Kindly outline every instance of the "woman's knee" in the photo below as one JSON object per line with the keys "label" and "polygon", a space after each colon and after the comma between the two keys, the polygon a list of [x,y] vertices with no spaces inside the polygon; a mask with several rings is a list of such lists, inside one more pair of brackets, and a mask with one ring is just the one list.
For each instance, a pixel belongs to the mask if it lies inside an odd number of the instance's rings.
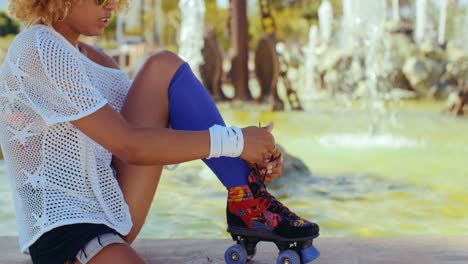
{"label": "woman's knee", "polygon": [[179,56],[169,51],[165,50],[152,54],[145,63],[145,67],[149,67],[152,69],[156,70],[159,74],[163,73],[171,77],[184,62]]}
{"label": "woman's knee", "polygon": [[168,51],[162,51],[149,56],[148,58],[134,79],[125,103],[122,113],[127,113],[125,117],[129,118],[128,113],[129,109],[134,109],[130,111],[135,113],[133,118],[141,119],[141,113],[150,106],[154,109],[145,110],[152,116],[156,113],[164,113],[164,110],[167,106],[164,101],[157,104],[153,104],[154,98],[158,98],[162,100],[167,97],[168,89],[173,77],[178,69],[184,62],[180,57],[173,53]]}

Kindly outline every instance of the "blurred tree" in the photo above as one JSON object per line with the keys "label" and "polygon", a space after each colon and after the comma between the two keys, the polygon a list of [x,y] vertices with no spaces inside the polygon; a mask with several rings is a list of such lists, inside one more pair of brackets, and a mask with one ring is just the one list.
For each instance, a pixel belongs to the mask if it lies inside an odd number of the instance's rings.
{"label": "blurred tree", "polygon": [[[277,37],[279,41],[296,41],[300,43],[307,43],[308,33],[311,25],[317,23],[318,18],[317,11],[321,3],[321,0],[272,0],[272,14],[275,19],[277,26]],[[229,9],[219,9],[216,4],[216,0],[205,0],[206,13],[205,14],[205,28],[214,30],[217,40],[224,52],[230,49],[230,45],[229,35],[227,27],[228,15]],[[181,20],[181,16],[179,8],[179,1],[170,1],[164,0],[162,3],[162,11],[164,14],[164,20],[161,39],[166,48],[172,49],[177,46],[178,37]],[[136,3],[141,4],[147,3],[144,15],[141,15],[142,8],[140,9],[139,22],[137,27],[125,30],[127,34],[139,35],[143,37],[148,37],[143,34],[143,30],[154,30],[154,4],[155,0],[141,0]],[[254,50],[263,32],[261,24],[259,8],[253,8],[248,12],[249,20],[249,49]],[[330,0],[336,17],[340,16],[341,10],[341,0]],[[253,0],[254,4],[258,5],[257,0]],[[200,34],[204,31],[200,29]]]}
{"label": "blurred tree", "polygon": [[145,0],[140,0],[140,36],[143,41],[146,41],[145,22]]}
{"label": "blurred tree", "polygon": [[151,5],[150,10],[150,11],[152,15],[150,16],[151,18],[151,24],[150,28],[152,32],[151,37],[151,41],[154,43],[160,43],[160,40],[157,38],[159,37],[157,33],[157,22],[156,13],[157,4],[156,0],[150,0]]}
{"label": "blurred tree", "polygon": [[179,1],[169,1],[162,1],[162,12],[165,14],[164,19],[164,25],[163,34],[161,37],[164,44],[166,48],[172,49],[177,44],[179,28],[180,28],[181,19],[179,7]]}
{"label": "blurred tree", "polygon": [[214,31],[216,35],[216,39],[224,51],[228,50],[230,46],[228,28],[227,30],[228,9],[218,9],[216,2],[217,1],[209,0],[205,2],[205,6],[206,10],[205,15],[205,27]]}
{"label": "blurred tree", "polygon": [[[321,3],[319,0],[272,0],[272,15],[276,22],[276,26],[277,30],[276,34],[278,41],[287,41],[289,40],[301,43],[306,43],[308,38],[308,34],[311,25],[318,23],[318,9]],[[258,38],[262,35],[262,27],[260,21],[260,14],[250,14],[251,18],[250,28],[251,38],[251,49],[258,42]],[[334,11],[334,16],[341,16],[341,0],[330,0]]]}
{"label": "blurred tree", "polygon": [[109,22],[109,24],[104,30],[104,37],[107,39],[115,39],[116,35],[117,21],[117,16],[113,16]]}
{"label": "blurred tree", "polygon": [[0,11],[0,36],[4,37],[10,34],[15,34],[19,33],[20,29],[20,26],[18,22],[14,20],[10,17],[3,11]]}

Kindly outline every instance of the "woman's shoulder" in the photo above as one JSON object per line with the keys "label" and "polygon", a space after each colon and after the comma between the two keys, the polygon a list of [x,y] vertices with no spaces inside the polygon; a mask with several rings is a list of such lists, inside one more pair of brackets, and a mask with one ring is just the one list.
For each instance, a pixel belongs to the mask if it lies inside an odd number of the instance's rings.
{"label": "woman's shoulder", "polygon": [[47,49],[47,47],[54,52],[58,52],[65,49],[56,49],[57,46],[65,47],[65,43],[56,35],[59,33],[54,33],[53,29],[45,25],[37,24],[30,27],[22,31],[16,36],[11,45],[9,49],[9,53],[20,53],[24,55],[29,56],[32,51],[35,54],[40,55],[42,49]]}
{"label": "woman's shoulder", "polygon": [[35,27],[30,27],[18,33],[13,40],[9,48],[9,50],[18,46],[20,47],[18,48],[30,46],[32,45],[24,45],[28,42],[32,44],[33,45],[36,40],[36,34],[37,28]]}
{"label": "woman's shoulder", "polygon": [[89,59],[98,64],[102,66],[110,68],[119,69],[119,67],[117,63],[111,57],[106,54],[105,53],[105,52],[98,48],[80,41],[78,44],[80,52]]}
{"label": "woman's shoulder", "polygon": [[28,40],[32,40],[37,41],[39,36],[43,38],[48,39],[54,38],[54,40],[56,36],[54,36],[53,29],[45,25],[37,24],[29,27],[19,33],[15,38],[16,41]]}
{"label": "woman's shoulder", "polygon": [[8,48],[7,57],[11,59],[6,61],[18,61],[22,57],[39,56],[37,45],[37,37],[36,35],[37,31],[42,29],[39,27],[34,26],[26,29],[17,34],[14,39]]}
{"label": "woman's shoulder", "polygon": [[36,24],[19,33],[15,38],[10,47],[8,52],[11,56],[18,57],[29,57],[34,56],[38,58],[37,62],[48,63],[59,60],[64,63],[79,63],[79,61],[89,60],[100,66],[115,69],[119,69],[118,65],[113,59],[97,48],[80,41],[78,44],[79,50],[54,29],[48,26],[40,24]]}

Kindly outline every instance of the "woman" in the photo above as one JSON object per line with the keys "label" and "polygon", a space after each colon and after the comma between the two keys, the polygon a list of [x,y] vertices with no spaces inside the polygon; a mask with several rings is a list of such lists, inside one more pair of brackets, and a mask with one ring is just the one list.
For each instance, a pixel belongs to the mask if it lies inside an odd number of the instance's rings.
{"label": "woman", "polygon": [[[202,158],[227,188],[227,218],[229,226],[255,230],[268,230],[287,237],[298,237],[318,234],[318,226],[295,215],[268,193],[262,184],[282,175],[281,154],[275,146],[271,124],[264,128],[250,127],[244,128],[226,127],[214,103],[186,63],[172,53],[163,52],[150,56],[132,83],[128,77],[108,56],[78,40],[81,35],[98,36],[102,34],[113,13],[125,7],[127,0],[10,0],[10,11],[22,21],[28,21],[31,25],[14,39],[0,72],[0,139],[13,189],[21,250],[30,253],[34,263],[145,263],[130,246],[140,231],[155,193],[163,166]],[[247,166],[246,162],[256,168],[256,172]]]}

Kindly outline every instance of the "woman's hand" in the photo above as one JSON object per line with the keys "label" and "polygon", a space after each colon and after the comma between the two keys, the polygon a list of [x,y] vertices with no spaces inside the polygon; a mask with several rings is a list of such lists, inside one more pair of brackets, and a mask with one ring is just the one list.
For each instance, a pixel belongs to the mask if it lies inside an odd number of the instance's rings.
{"label": "woman's hand", "polygon": [[275,141],[273,136],[271,132],[273,128],[273,123],[271,123],[267,126],[261,128],[252,126],[241,129],[244,137],[244,147],[240,157],[249,163],[254,163],[259,165],[263,167],[271,160],[272,155],[275,150]]}
{"label": "woman's hand", "polygon": [[260,173],[262,173],[262,175],[265,175],[264,182],[269,183],[278,178],[281,177],[284,169],[283,157],[281,153],[278,148],[275,148],[271,161],[268,162],[265,167],[264,167],[260,169]]}
{"label": "woman's hand", "polygon": [[273,180],[281,177],[284,169],[284,162],[282,154],[278,148],[274,148],[273,154],[272,155],[268,162],[263,165],[259,165],[254,163],[247,162],[248,167],[252,169],[258,169],[258,172],[260,175],[264,180],[264,182],[269,183],[273,181]]}

